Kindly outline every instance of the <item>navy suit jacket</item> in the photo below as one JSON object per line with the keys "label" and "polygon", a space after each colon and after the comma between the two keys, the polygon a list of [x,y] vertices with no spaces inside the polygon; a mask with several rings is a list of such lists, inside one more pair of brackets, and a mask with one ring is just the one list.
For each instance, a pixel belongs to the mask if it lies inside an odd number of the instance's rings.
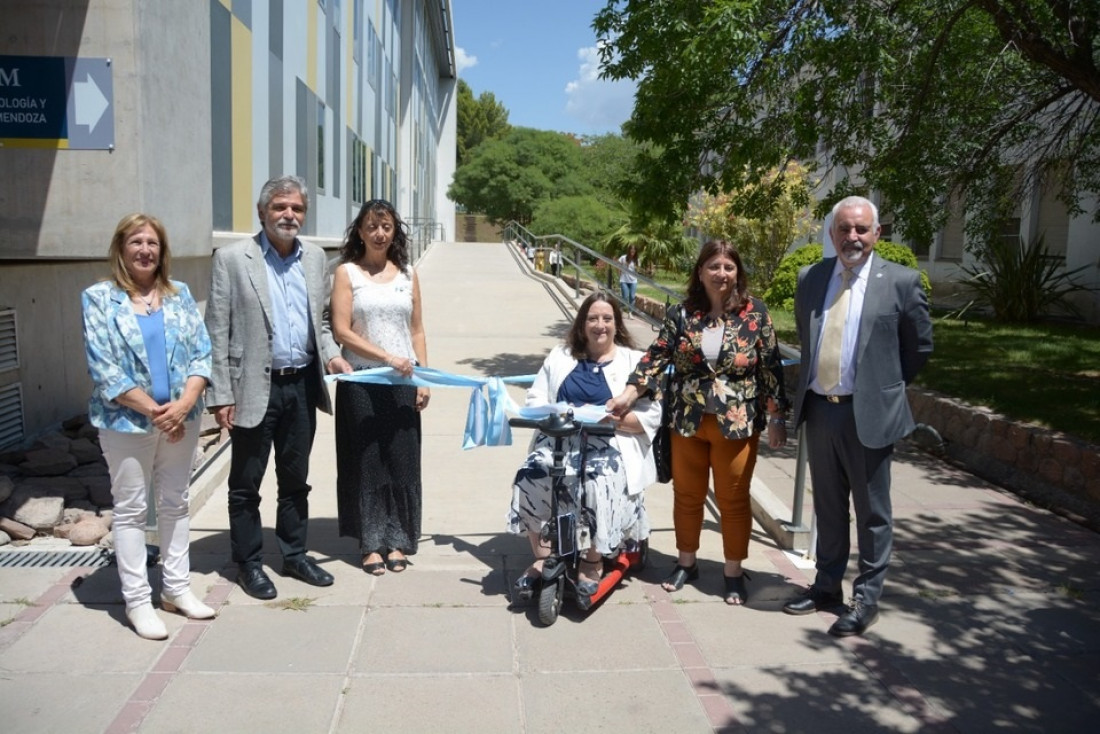
{"label": "navy suit jacket", "polygon": [[[889,261],[877,254],[871,260],[861,316],[855,358],[854,414],[859,442],[869,448],[884,448],[909,434],[915,426],[905,389],[927,361],[933,349],[932,325],[927,298],[921,286],[919,271]],[[799,274],[795,298],[795,316],[801,347],[801,369],[794,411],[796,427],[804,418],[803,407],[817,353],[828,282],[836,263],[835,256],[805,268]]]}

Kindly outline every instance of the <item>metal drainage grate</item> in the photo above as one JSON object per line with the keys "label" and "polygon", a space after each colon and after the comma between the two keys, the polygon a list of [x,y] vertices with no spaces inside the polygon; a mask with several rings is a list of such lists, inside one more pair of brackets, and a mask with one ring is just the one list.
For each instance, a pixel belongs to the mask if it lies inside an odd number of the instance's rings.
{"label": "metal drainage grate", "polygon": [[81,566],[96,568],[110,565],[113,560],[113,554],[109,551],[102,549],[90,550],[60,550],[52,551],[0,550],[0,568],[14,568],[69,567]]}

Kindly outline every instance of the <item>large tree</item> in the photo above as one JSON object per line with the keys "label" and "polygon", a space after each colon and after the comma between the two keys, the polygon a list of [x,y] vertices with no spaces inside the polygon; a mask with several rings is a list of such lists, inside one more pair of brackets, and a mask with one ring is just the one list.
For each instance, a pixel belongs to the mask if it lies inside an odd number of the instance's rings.
{"label": "large tree", "polygon": [[484,92],[475,99],[471,87],[461,78],[458,83],[456,122],[456,145],[457,165],[462,166],[469,162],[472,151],[484,140],[503,138],[510,129],[507,109],[499,102],[491,92]]}
{"label": "large tree", "polygon": [[[814,232],[813,218],[808,207],[813,182],[802,167],[792,162],[783,173],[777,170],[771,171],[763,182],[732,193],[713,195],[705,192],[694,201],[688,212],[688,221],[708,238],[728,240],[736,246],[748,271],[753,290],[761,293],[768,289],[776,271],[790,247]],[[773,200],[768,216],[746,216],[736,212],[735,202],[753,199],[762,187],[771,191],[776,181],[780,181],[780,193]]]}
{"label": "large tree", "polygon": [[[915,238],[929,238],[946,214],[945,197],[952,192],[973,211],[990,208],[991,197],[1005,193],[989,183],[1011,169],[1016,187],[1027,183],[1027,175],[1042,175],[1061,190],[1072,212],[1084,191],[1100,191],[1100,75],[1098,71],[1100,2],[1086,0],[610,0],[593,22],[599,37],[604,77],[637,79],[636,107],[623,129],[635,140],[656,144],[633,195],[644,207],[673,217],[699,187],[715,193],[740,189],[793,159],[807,164],[820,159],[834,177],[830,199],[855,190],[877,189],[884,194],[898,227]],[[1020,165],[1044,161],[1051,166]]]}
{"label": "large tree", "polygon": [[491,222],[500,223],[515,220],[525,225],[529,223],[536,207],[544,201],[565,196],[591,194],[591,186],[580,174],[582,167],[582,153],[576,139],[560,133],[514,127],[503,138],[485,141],[473,151],[469,163],[457,169],[447,195],[469,211],[485,213]]}

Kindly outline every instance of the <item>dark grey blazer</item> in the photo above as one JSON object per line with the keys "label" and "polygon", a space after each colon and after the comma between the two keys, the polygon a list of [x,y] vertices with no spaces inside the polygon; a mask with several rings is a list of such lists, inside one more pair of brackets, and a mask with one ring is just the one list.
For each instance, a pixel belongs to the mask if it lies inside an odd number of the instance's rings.
{"label": "dark grey blazer", "polygon": [[[208,409],[233,404],[235,408],[235,425],[246,428],[254,427],[260,423],[267,408],[270,394],[273,332],[268,277],[258,234],[219,249],[214,253],[211,286],[205,319],[212,345],[213,365],[211,381],[207,389],[206,401]],[[341,354],[324,319],[327,296],[326,257],[324,250],[314,244],[299,240],[302,247],[302,258],[317,353],[314,363],[320,398],[318,407],[328,413],[332,412],[330,397],[323,380],[328,360]]]}
{"label": "dark grey blazer", "polygon": [[[933,349],[932,326],[927,299],[921,285],[918,271],[886,260],[877,255],[871,260],[858,337],[853,406],[859,441],[868,448],[884,448],[909,434],[915,426],[905,389],[927,361]],[[794,412],[796,427],[803,419],[803,406],[811,375],[810,365],[815,364],[828,282],[836,262],[834,257],[804,268],[799,274],[795,298],[795,316],[801,347],[801,368]]]}

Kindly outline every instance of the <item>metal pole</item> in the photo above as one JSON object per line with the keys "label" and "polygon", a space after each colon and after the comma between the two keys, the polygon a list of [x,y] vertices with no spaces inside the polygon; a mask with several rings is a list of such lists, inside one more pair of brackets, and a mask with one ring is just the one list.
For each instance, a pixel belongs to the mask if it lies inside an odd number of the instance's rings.
{"label": "metal pole", "polygon": [[802,521],[804,502],[806,470],[808,459],[807,452],[805,422],[799,427],[794,486],[794,493],[792,505],[792,527],[799,528],[803,526]]}

